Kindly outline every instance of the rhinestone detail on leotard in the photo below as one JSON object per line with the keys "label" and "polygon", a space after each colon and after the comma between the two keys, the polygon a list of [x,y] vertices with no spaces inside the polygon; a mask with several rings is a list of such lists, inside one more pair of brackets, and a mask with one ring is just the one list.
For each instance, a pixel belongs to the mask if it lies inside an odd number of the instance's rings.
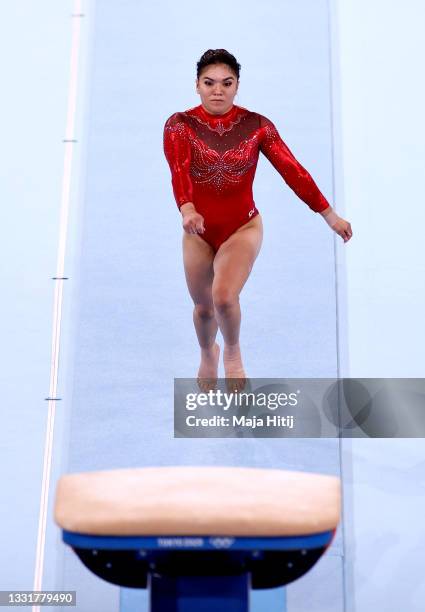
{"label": "rhinestone detail on leotard", "polygon": [[217,121],[216,125],[212,125],[207,121],[202,120],[200,117],[194,116],[194,117],[200,124],[204,125],[212,131],[217,132],[221,136],[226,132],[228,132],[233,129],[233,127],[239,123],[243,115],[239,115],[234,121],[230,121],[229,125],[226,127],[222,121]]}
{"label": "rhinestone detail on leotard", "polygon": [[252,148],[252,143],[246,140],[242,141],[236,149],[229,149],[222,154],[208,147],[201,140],[189,138],[192,145],[192,152],[193,156],[190,170],[190,174],[197,183],[209,183],[219,191],[223,191],[229,182],[233,184],[240,182],[242,178],[249,170],[253,166],[257,163],[256,151]]}
{"label": "rhinestone detail on leotard", "polygon": [[179,207],[186,203],[193,203],[197,212],[203,217],[205,230],[201,235],[215,250],[236,230],[258,214],[251,190],[260,151],[264,154],[289,186],[315,212],[323,212],[329,205],[308,172],[296,159],[280,136],[275,126],[267,117],[237,106],[233,107],[230,112],[217,116],[207,115],[203,107],[199,106],[173,115],[168,118],[164,127],[164,151],[171,170],[172,184],[176,202]]}

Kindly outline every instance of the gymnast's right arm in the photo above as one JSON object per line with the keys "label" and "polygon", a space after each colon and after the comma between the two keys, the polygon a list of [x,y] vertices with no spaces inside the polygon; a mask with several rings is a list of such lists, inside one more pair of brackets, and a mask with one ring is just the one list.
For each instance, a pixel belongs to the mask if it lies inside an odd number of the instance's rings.
{"label": "gymnast's right arm", "polygon": [[190,143],[188,137],[186,124],[180,118],[178,113],[174,113],[166,122],[164,128],[164,152],[167,160],[170,167],[173,190],[176,202],[183,218],[183,229],[189,233],[196,233],[204,231],[204,219],[196,210],[193,200],[193,193],[192,184],[189,172],[191,159],[191,152]]}

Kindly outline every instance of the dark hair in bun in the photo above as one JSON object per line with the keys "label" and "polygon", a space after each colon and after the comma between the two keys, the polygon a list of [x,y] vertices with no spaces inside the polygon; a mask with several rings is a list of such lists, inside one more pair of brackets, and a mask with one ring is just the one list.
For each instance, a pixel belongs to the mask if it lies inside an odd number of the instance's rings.
{"label": "dark hair in bun", "polygon": [[234,72],[238,81],[239,77],[241,66],[237,61],[235,57],[225,49],[210,49],[205,52],[197,63],[197,76],[198,80],[203,69],[207,66],[213,64],[224,64],[228,65],[230,69]]}

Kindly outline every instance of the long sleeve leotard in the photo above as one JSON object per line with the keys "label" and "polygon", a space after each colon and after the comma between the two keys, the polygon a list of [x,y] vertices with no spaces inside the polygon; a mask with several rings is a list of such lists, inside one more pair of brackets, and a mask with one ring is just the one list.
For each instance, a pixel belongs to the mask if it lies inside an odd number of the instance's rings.
{"label": "long sleeve leotard", "polygon": [[223,115],[212,115],[200,105],[183,112],[174,113],[166,122],[164,129],[164,152],[170,167],[172,184],[176,202],[179,208],[186,202],[192,202],[197,210],[204,218],[205,231],[201,236],[217,251],[221,244],[240,227],[259,213],[253,199],[252,186],[260,151],[265,155],[295,193],[315,212],[323,212],[329,205],[309,173],[295,158],[281,138],[274,124],[264,116],[235,105]]}

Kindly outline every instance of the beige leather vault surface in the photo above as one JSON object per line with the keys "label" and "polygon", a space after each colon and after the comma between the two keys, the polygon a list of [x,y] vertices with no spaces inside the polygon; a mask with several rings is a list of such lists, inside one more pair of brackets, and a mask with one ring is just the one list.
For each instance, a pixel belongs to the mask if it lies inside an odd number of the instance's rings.
{"label": "beige leather vault surface", "polygon": [[151,468],[122,469],[66,475],[59,480],[55,504],[55,520],[59,526],[69,531],[97,535],[204,535],[269,536],[308,534],[334,529],[338,523],[340,515],[340,480],[335,477],[308,473],[256,468],[212,467],[157,467]]}

